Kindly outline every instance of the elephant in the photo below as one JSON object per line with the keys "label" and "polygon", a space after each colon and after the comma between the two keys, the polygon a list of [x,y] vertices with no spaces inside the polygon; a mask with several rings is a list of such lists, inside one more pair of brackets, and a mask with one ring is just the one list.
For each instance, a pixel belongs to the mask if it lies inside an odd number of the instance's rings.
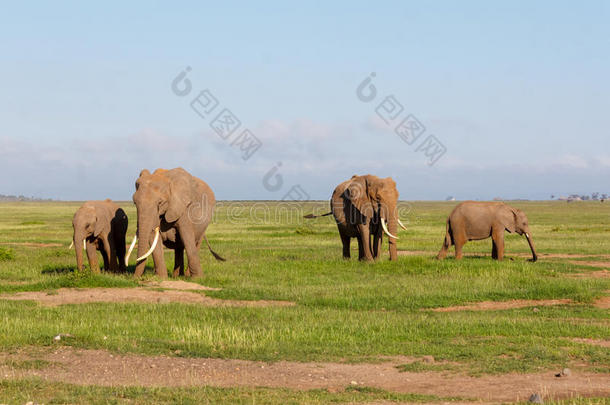
{"label": "elephant", "polygon": [[[350,259],[350,243],[352,238],[357,238],[359,250],[359,260],[371,261],[380,257],[383,232],[389,237],[389,248],[390,260],[397,260],[396,234],[398,225],[407,230],[398,217],[397,204],[399,195],[394,180],[390,177],[383,179],[370,174],[362,176],[355,175],[338,185],[333,192],[330,202],[331,212],[319,216],[333,215],[336,221],[343,246],[343,258]],[[309,215],[305,218],[314,218],[314,215]]]}
{"label": "elephant", "polygon": [[504,255],[504,231],[515,232],[520,235],[525,235],[532,253],[532,261],[537,261],[537,255],[531,235],[527,216],[523,211],[514,208],[502,202],[485,202],[465,201],[456,206],[449,216],[446,222],[446,234],[442,247],[437,256],[438,260],[446,257],[449,247],[454,244],[456,259],[463,258],[462,247],[468,241],[492,238],[492,259],[502,260]]}
{"label": "elephant", "polygon": [[73,216],[72,224],[74,230],[72,244],[75,248],[77,265],[79,272],[83,267],[83,250],[86,250],[90,267],[93,272],[99,272],[96,250],[102,253],[105,271],[125,271],[125,266],[122,259],[125,254],[125,239],[128,226],[128,217],[120,207],[109,199],[104,201],[89,201],[84,203]]}
{"label": "elephant", "polygon": [[[143,274],[148,256],[152,254],[156,275],[162,278],[168,278],[163,252],[163,246],[175,250],[175,261],[173,276],[185,275],[193,277],[202,277],[202,270],[198,254],[201,241],[205,240],[209,250],[218,261],[226,260],[213,251],[206,237],[205,232],[212,218],[215,202],[215,196],[208,184],[190,174],[182,168],[175,168],[170,170],[158,169],[152,174],[144,168],[135,184],[136,190],[132,197],[137,209],[137,232],[125,257],[126,265],[138,239],[138,256],[134,275],[137,279]],[[184,257],[185,250],[188,260],[188,267],[185,274]],[[160,237],[163,243],[157,243]]]}

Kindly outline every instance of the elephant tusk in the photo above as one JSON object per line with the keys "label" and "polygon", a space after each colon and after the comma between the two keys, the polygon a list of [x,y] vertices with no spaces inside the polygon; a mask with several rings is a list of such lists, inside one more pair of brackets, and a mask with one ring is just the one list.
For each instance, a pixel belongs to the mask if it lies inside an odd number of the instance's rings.
{"label": "elephant tusk", "polygon": [[530,239],[529,238],[529,234],[527,233],[525,233],[526,238]]}
{"label": "elephant tusk", "polygon": [[397,220],[398,224],[405,230],[407,230],[406,226],[398,219]]}
{"label": "elephant tusk", "polygon": [[70,248],[71,250],[74,244],[74,241],[72,240],[70,245],[68,249],[70,250]]}
{"label": "elephant tusk", "polygon": [[151,248],[142,256],[138,258],[137,259],[138,262],[145,259],[152,254],[157,244],[159,237],[159,227],[156,227],[155,230],[155,237],[152,244]]}
{"label": "elephant tusk", "polygon": [[381,220],[381,224],[384,232],[390,237],[395,239],[399,239],[399,238],[391,234],[388,230],[385,220],[382,217]]}
{"label": "elephant tusk", "polygon": [[83,249],[86,250],[86,239],[83,239]]}
{"label": "elephant tusk", "polygon": [[134,237],[130,246],[127,253],[126,254],[124,259],[125,263],[125,266],[129,266],[128,265],[129,258],[134,248],[137,241],[137,235],[134,235]]}

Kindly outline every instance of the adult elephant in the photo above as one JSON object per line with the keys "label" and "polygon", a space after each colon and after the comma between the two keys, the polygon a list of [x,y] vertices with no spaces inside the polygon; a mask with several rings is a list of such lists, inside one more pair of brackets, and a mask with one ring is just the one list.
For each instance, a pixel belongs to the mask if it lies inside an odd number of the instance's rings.
{"label": "adult elephant", "polygon": [[446,257],[449,247],[453,244],[455,248],[456,259],[462,259],[462,247],[468,241],[492,238],[492,258],[502,261],[504,254],[504,231],[515,232],[520,235],[525,235],[532,253],[532,261],[537,261],[537,256],[529,227],[528,219],[525,213],[502,202],[484,202],[466,201],[456,206],[449,216],[446,223],[446,233],[443,245],[437,256],[438,260]]}
{"label": "adult elephant", "polygon": [[[397,203],[399,195],[394,180],[389,177],[383,179],[370,174],[362,176],[355,175],[350,179],[338,185],[333,192],[330,202],[331,212],[322,215],[333,215],[336,221],[343,246],[343,258],[350,258],[350,243],[352,238],[356,238],[358,242],[360,260],[373,260],[380,256],[383,232],[389,237],[389,246],[390,260],[396,260],[397,256],[396,240],[397,225],[407,229],[398,218]],[[314,218],[312,214],[307,218]]]}
{"label": "adult elephant", "polygon": [[[182,168],[175,168],[170,170],[158,169],[152,174],[147,170],[142,171],[136,183],[136,191],[132,197],[137,209],[138,228],[125,259],[126,264],[138,239],[138,256],[134,277],[140,277],[144,271],[147,257],[152,254],[156,275],[166,279],[167,273],[163,252],[163,246],[175,250],[174,276],[185,274],[184,263],[184,251],[188,257],[188,268],[186,275],[193,277],[203,276],[198,253],[200,245],[204,238],[210,251],[217,260],[225,260],[213,251],[206,237],[205,232],[212,218],[215,202],[215,196],[211,189],[204,181],[191,175]],[[160,237],[163,243],[158,243]]]}
{"label": "adult elephant", "polygon": [[78,271],[83,269],[83,250],[86,250],[90,267],[93,272],[99,272],[96,250],[101,251],[105,271],[125,271],[125,266],[122,259],[125,254],[125,237],[128,225],[128,219],[123,209],[109,199],[102,201],[89,201],[83,204],[76,212],[73,217],[72,223],[74,231],[72,244],[75,248]]}

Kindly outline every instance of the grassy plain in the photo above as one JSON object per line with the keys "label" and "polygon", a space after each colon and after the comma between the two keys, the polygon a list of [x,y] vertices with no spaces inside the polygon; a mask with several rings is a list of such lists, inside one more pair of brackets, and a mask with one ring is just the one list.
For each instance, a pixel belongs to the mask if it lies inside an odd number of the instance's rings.
{"label": "grassy plain", "polygon": [[[0,300],[0,351],[8,352],[24,347],[44,347],[56,344],[121,352],[276,361],[280,360],[362,362],[379,361],[384,356],[435,356],[435,364],[419,362],[404,365],[406,371],[442,370],[477,375],[548,370],[578,365],[595,372],[610,372],[610,349],[580,342],[575,338],[606,339],[610,336],[609,311],[593,304],[610,292],[610,278],[589,276],[610,260],[610,204],[597,202],[516,202],[510,203],[527,212],[540,260],[534,264],[526,260],[529,248],[523,237],[506,234],[506,258],[503,262],[491,261],[491,240],[467,243],[464,261],[453,260],[453,249],[447,261],[434,260],[445,233],[445,219],[456,202],[401,202],[399,211],[409,230],[399,233],[398,250],[417,253],[400,256],[397,262],[389,262],[386,245],[383,260],[373,263],[357,262],[356,241],[352,242],[352,261],[341,259],[341,245],[332,217],[304,220],[302,214],[327,212],[329,202],[285,203],[269,202],[220,202],[207,234],[212,246],[228,260],[218,263],[203,246],[200,252],[205,277],[197,282],[223,290],[206,291],[206,295],[222,299],[294,301],[296,306],[256,308],[210,307],[182,304],[95,303],[46,307],[33,302]],[[0,203],[0,294],[22,291],[54,291],[62,287],[131,287],[139,285],[130,275],[99,274],[75,271],[74,251],[67,249],[71,239],[71,218],[80,203]],[[390,393],[349,391],[340,393],[205,388],[211,399],[228,395],[238,401],[283,402],[433,401],[433,398],[397,397]],[[515,300],[571,299],[570,305],[490,311],[433,312],[429,309],[485,301]],[[48,392],[50,385],[72,402],[96,396],[105,388],[86,388],[24,380],[0,383],[0,403],[22,388]],[[120,394],[127,398],[138,393],[153,402],[176,396],[187,402],[201,393],[192,390],[141,390],[125,388]],[[130,218],[128,240],[134,235],[136,223],[133,203],[120,203]],[[59,333],[69,333],[72,338],[58,344],[52,340]],[[165,252],[168,268],[173,264],[173,253]]]}

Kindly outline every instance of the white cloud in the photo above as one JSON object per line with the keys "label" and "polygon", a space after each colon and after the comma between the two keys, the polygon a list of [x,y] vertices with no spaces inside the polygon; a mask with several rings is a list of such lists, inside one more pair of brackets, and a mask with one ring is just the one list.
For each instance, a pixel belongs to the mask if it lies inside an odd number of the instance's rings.
{"label": "white cloud", "polygon": [[123,136],[109,136],[102,138],[79,138],[55,143],[51,140],[35,142],[9,137],[0,137],[0,170],[11,175],[0,178],[0,193],[71,199],[110,198],[129,199],[133,191],[133,184],[140,170],[181,166],[208,182],[220,198],[281,198],[282,191],[271,193],[262,187],[262,177],[278,162],[282,162],[281,172],[286,187],[301,183],[313,198],[325,198],[336,184],[354,174],[373,174],[395,177],[403,199],[443,198],[450,194],[460,198],[492,197],[496,195],[522,197],[539,192],[541,197],[549,193],[589,192],[599,188],[598,184],[610,167],[610,156],[592,157],[574,153],[554,157],[544,156],[525,162],[489,158],[469,159],[450,149],[433,167],[426,166],[426,156],[405,144],[392,132],[374,134],[358,132],[351,126],[320,123],[303,120],[288,122],[270,120],[262,122],[251,130],[263,141],[263,147],[247,161],[242,160],[240,151],[212,132],[188,135],[170,135],[149,128]]}

